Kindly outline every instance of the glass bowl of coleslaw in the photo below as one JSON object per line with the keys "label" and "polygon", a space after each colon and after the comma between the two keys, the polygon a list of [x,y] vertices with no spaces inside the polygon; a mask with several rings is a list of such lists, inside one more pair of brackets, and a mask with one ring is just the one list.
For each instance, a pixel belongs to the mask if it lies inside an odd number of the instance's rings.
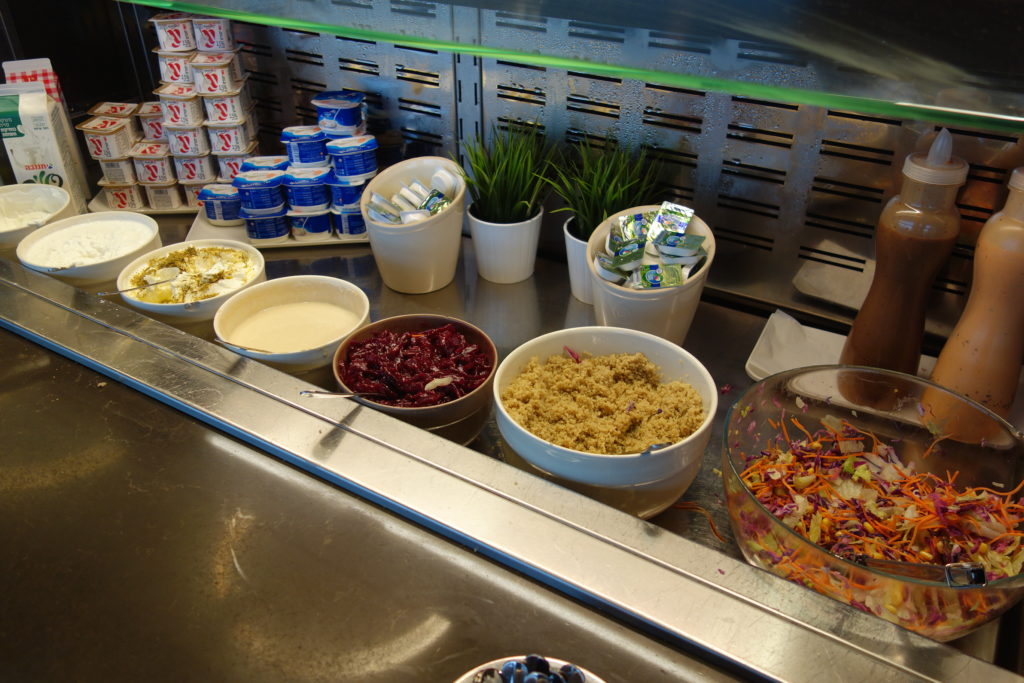
{"label": "glass bowl of coleslaw", "polygon": [[723,474],[729,517],[742,553],[749,563],[940,642],[960,637],[1000,615],[1024,596],[1024,441],[1019,430],[981,405],[924,379],[880,369],[851,366],[814,366],[777,373],[753,385],[729,408],[724,429]]}

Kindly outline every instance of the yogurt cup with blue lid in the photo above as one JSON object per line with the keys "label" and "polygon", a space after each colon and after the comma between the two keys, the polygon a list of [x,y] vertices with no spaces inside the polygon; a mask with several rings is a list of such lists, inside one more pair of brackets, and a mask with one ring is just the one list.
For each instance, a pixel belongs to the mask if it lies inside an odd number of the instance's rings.
{"label": "yogurt cup with blue lid", "polygon": [[259,170],[284,170],[288,168],[289,164],[289,160],[287,156],[277,155],[271,156],[256,156],[250,157],[244,160],[241,167],[241,171],[245,172]]}
{"label": "yogurt cup with blue lid", "polygon": [[326,149],[327,135],[317,126],[292,126],[283,129],[280,138],[286,150],[289,159],[292,166],[307,166],[322,165],[328,162]]}
{"label": "yogurt cup with blue lid", "polygon": [[241,172],[234,177],[231,184],[238,189],[243,209],[254,215],[274,213],[279,209],[284,209],[285,199],[282,189],[285,172],[280,170],[255,170]]}
{"label": "yogurt cup with blue lid", "polygon": [[378,146],[376,138],[370,134],[333,140],[327,143],[327,151],[330,156],[336,177],[340,180],[352,182],[359,180],[367,180],[377,174],[377,166],[376,153]]}
{"label": "yogurt cup with blue lid", "polygon": [[326,182],[332,171],[328,168],[323,167],[319,168],[291,168],[284,174],[284,183],[288,204],[294,209],[307,211],[326,210],[330,203],[330,196]]}
{"label": "yogurt cup with blue lid", "polygon": [[206,184],[198,193],[198,199],[202,204],[206,218],[211,224],[219,226],[227,226],[240,225],[244,222],[240,215],[241,207],[241,201],[238,189],[232,185],[223,183]]}

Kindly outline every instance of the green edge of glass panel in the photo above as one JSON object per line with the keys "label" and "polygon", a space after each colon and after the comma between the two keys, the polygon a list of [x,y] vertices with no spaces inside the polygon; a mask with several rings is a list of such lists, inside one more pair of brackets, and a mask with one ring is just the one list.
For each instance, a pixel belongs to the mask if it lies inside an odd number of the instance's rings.
{"label": "green edge of glass panel", "polygon": [[901,119],[915,119],[950,125],[1014,133],[1024,132],[1024,118],[991,113],[962,111],[795,88],[782,87],[640,68],[502,49],[467,43],[444,41],[301,20],[173,0],[118,0],[125,3],[198,14],[315,33],[328,33],[344,37],[403,45],[417,48],[459,53],[532,65],[679,87],[687,89],[722,92],[758,99],[810,105],[865,114],[871,114]]}

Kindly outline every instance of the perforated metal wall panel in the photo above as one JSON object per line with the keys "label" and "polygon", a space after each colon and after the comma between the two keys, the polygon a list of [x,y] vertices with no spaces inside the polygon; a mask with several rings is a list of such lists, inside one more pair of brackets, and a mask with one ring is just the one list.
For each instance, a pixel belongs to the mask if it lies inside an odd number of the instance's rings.
{"label": "perforated metal wall panel", "polygon": [[[926,146],[936,127],[930,123],[888,119],[812,106],[755,100],[718,92],[695,91],[644,82],[360,40],[238,23],[235,27],[257,105],[264,153],[274,152],[280,127],[316,120],[309,101],[319,90],[347,88],[367,93],[371,131],[381,139],[383,164],[408,156],[458,154],[458,141],[510,120],[537,121],[553,141],[575,142],[586,135],[593,143],[651,147],[666,164],[667,198],[692,205],[714,230],[720,251],[708,282],[712,287],[778,305],[834,310],[837,320],[852,314],[870,281],[873,227],[884,203],[896,191],[904,155]],[[568,44],[582,58],[640,52],[658,70],[685,70],[727,64],[766,83],[784,73],[787,84],[815,85],[818,76],[801,54],[778,46],[738,40],[712,42],[693,36],[403,0],[332,0],[346,12],[346,25],[400,34],[413,23],[441,40],[513,40],[524,51],[542,51],[546,43]],[[971,173],[960,203],[966,234],[973,234],[1003,200],[1010,170],[1024,163],[1024,144],[1017,136],[955,129],[955,152],[971,162]],[[969,280],[971,250],[968,241],[959,247],[937,286],[929,330],[944,334],[956,320]],[[542,245],[557,247],[558,231],[547,225]]]}

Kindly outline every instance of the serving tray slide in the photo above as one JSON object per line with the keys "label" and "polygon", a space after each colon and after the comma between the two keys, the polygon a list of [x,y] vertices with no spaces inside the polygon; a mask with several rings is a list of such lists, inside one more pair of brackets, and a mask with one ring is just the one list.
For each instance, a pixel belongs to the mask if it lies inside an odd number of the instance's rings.
{"label": "serving tray slide", "polygon": [[369,244],[369,239],[366,234],[353,236],[333,234],[325,239],[314,241],[302,241],[291,238],[283,242],[271,244],[261,244],[253,242],[249,239],[244,225],[236,226],[215,226],[208,221],[202,212],[199,212],[186,237],[187,240],[204,239],[231,239],[253,244],[258,249],[271,249],[297,247],[333,246],[349,244]]}
{"label": "serving tray slide", "polygon": [[88,210],[93,213],[109,211],[128,211],[150,215],[177,215],[192,214],[197,213],[198,208],[193,206],[184,206],[173,209],[156,209],[152,208],[130,209],[117,209],[109,206],[101,192],[94,197],[87,205]]}

